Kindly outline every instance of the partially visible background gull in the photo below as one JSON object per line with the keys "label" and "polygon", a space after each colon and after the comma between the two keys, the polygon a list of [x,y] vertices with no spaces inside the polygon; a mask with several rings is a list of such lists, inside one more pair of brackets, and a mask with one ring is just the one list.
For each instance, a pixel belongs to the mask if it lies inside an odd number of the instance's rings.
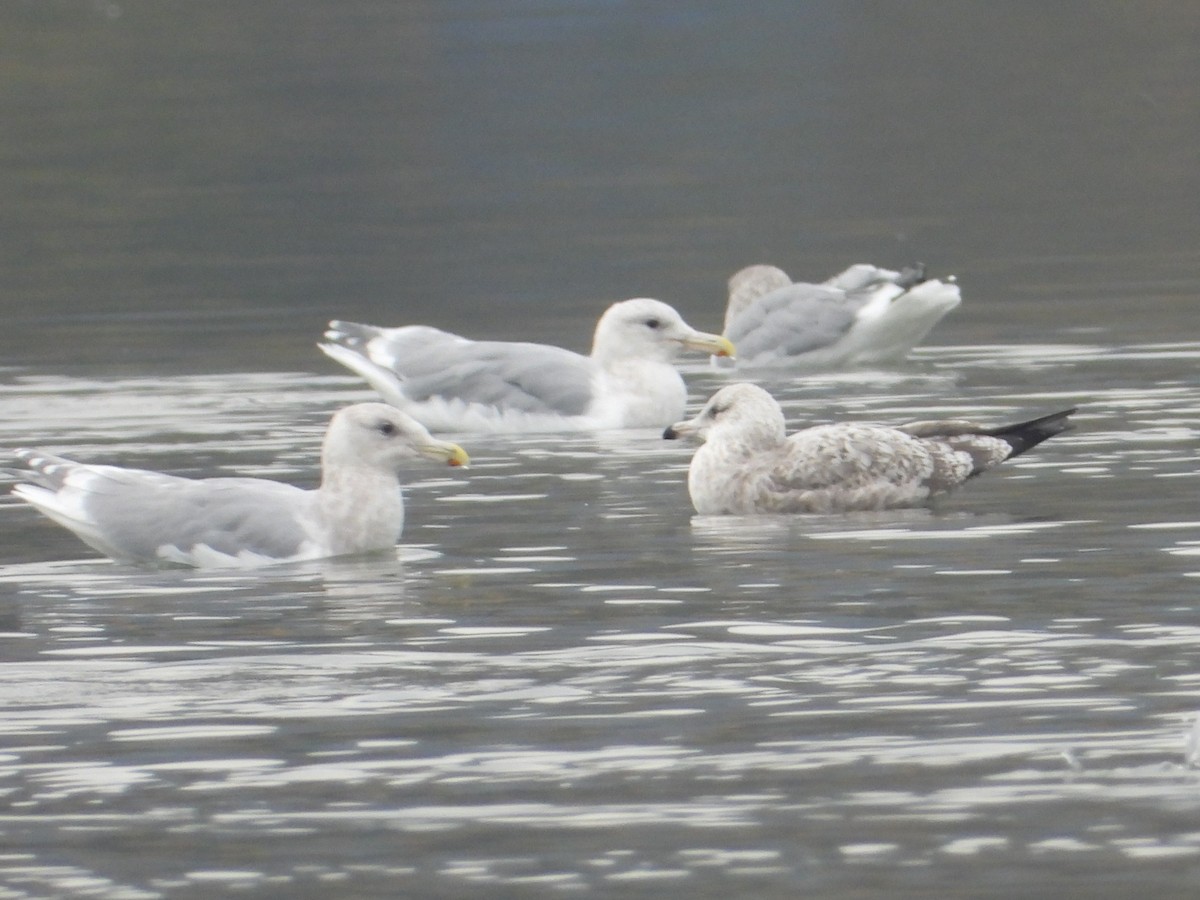
{"label": "partially visible background gull", "polygon": [[713,395],[696,418],[670,426],[663,435],[669,439],[687,437],[703,442],[693,457],[688,474],[688,488],[695,510],[702,515],[774,513],[823,513],[919,506],[958,487],[966,480],[1020,454],[1069,427],[1067,420],[1074,408],[1026,422],[998,427],[987,427],[956,420],[916,422],[898,427],[845,423],[808,427],[787,437],[783,410],[770,394],[755,385],[740,383],[726,386]]}
{"label": "partially visible background gull", "polygon": [[21,449],[15,455],[30,467],[16,473],[28,482],[14,486],[13,493],[68,529],[97,551],[123,562],[201,566],[245,566],[393,549],[403,527],[404,509],[397,469],[404,461],[422,456],[454,466],[466,465],[468,457],[459,445],[433,438],[419,422],[383,403],[366,403],[347,407],[334,414],[322,443],[322,483],[314,491],[260,478],[226,477],[198,480],[115,466],[82,464],[37,450]]}
{"label": "partially visible background gull", "polygon": [[794,366],[819,368],[891,362],[901,359],[961,300],[958,285],[951,281],[925,280],[924,266],[918,265],[899,272],[859,263],[821,284],[793,283],[787,274],[774,266],[757,265],[742,269],[730,278],[724,333],[738,348],[738,367]]}
{"label": "partially visible background gull", "polygon": [[410,413],[428,427],[453,431],[534,432],[650,427],[660,428],[681,417],[686,403],[686,386],[671,362],[684,349],[731,356],[735,348],[726,338],[693,330],[671,306],[657,300],[642,298],[614,303],[596,325],[590,357],[554,346],[522,342],[475,341],[427,326],[384,328],[333,320],[320,347],[329,356],[362,376],[386,401]]}

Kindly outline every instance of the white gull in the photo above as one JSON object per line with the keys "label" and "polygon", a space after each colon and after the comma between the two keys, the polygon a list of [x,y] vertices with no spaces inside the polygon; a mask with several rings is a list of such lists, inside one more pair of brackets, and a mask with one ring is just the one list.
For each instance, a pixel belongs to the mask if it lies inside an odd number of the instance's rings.
{"label": "white gull", "polygon": [[333,320],[320,347],[329,356],[362,376],[384,399],[436,430],[503,432],[572,431],[666,426],[684,414],[687,388],[672,361],[684,349],[731,356],[735,348],[725,337],[693,330],[670,305],[646,297],[619,302],[608,308],[597,325],[589,357],[559,347],[525,342],[477,341],[424,325],[385,328]]}
{"label": "white gull", "polygon": [[151,471],[80,463],[38,450],[20,449],[14,454],[30,468],[16,473],[28,482],[16,485],[12,492],[104,554],[122,562],[200,566],[249,566],[393,549],[404,525],[404,509],[397,467],[419,455],[454,466],[467,465],[468,456],[458,445],[433,438],[418,421],[383,403],[365,403],[346,407],[332,416],[321,450],[322,477],[320,486],[312,491],[268,479],[237,477],[191,479]]}
{"label": "white gull", "polygon": [[740,270],[730,278],[724,335],[738,346],[738,367],[780,367],[823,368],[892,362],[903,358],[961,299],[958,285],[951,280],[926,280],[924,267],[919,264],[899,272],[859,263],[821,284],[793,283],[787,273],[773,266],[757,265]]}

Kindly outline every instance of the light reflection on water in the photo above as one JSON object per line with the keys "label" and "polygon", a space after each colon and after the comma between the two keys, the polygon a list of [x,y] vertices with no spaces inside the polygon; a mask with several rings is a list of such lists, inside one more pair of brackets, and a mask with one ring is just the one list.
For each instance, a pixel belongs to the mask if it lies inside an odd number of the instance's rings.
{"label": "light reflection on water", "polygon": [[[1056,364],[1072,373],[1040,397],[994,391],[996,359],[1014,371],[1007,349],[932,348],[902,371],[823,376],[775,386],[791,419],[961,414],[997,419],[1045,405],[1079,403],[1078,429],[969,486],[938,509],[828,517],[692,518],[683,485],[689,451],[649,433],[461,439],[479,462],[462,478],[413,469],[409,481],[410,528],[396,557],[318,562],[245,573],[136,570],[89,558],[70,536],[6,499],[0,507],[6,565],[0,577],[0,647],[4,650],[0,828],[17,847],[67,832],[79,847],[117,835],[145,843],[144,878],[125,884],[116,869],[58,866],[39,853],[0,856],[0,876],[51,893],[83,880],[111,898],[277,885],[301,892],[336,883],[430,891],[453,884],[621,888],[719,879],[744,891],[846,876],[857,867],[974,865],[1000,874],[1047,859],[1084,859],[1099,870],[1139,860],[1200,860],[1200,829],[1162,826],[1163,816],[1194,816],[1199,778],[1188,763],[1200,638],[1193,616],[1200,528],[1183,485],[1194,483],[1200,388],[1179,367],[1200,355],[1200,346],[1059,351]],[[364,396],[354,380],[282,374],[112,382],[17,376],[0,389],[0,440],[78,448],[81,456],[179,471],[235,470],[312,481],[322,423],[333,408]],[[357,865],[339,851],[367,834],[418,863]],[[224,868],[190,864],[196,838],[220,847]],[[698,404],[723,375],[696,370],[691,401]],[[246,841],[275,849],[262,864],[236,850]]]}

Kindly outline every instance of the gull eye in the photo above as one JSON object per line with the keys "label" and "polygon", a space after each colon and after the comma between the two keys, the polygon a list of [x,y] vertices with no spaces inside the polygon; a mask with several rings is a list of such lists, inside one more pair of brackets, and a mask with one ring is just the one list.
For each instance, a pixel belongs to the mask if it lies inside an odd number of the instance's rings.
{"label": "gull eye", "polygon": [[728,407],[724,406],[715,406],[710,407],[708,413],[708,418],[715,419],[721,414],[725,412]]}
{"label": "gull eye", "polygon": [[377,429],[383,436],[391,436],[397,432],[397,427],[393,422],[387,421],[382,421],[377,425]]}
{"label": "gull eye", "polygon": [[657,330],[664,326],[661,320],[657,318],[648,318],[644,323],[647,327],[653,330]]}

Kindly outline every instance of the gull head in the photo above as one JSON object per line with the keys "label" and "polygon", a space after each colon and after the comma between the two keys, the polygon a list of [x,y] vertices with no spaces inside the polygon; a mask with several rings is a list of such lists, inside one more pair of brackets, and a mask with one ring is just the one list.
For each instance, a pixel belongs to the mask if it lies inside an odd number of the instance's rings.
{"label": "gull head", "polygon": [[458,444],[434,438],[422,424],[402,411],[382,403],[360,403],[340,409],[331,419],[322,448],[322,463],[324,467],[352,467],[394,472],[407,460],[422,457],[453,466],[466,466],[470,460],[467,454]]}
{"label": "gull head", "polygon": [[728,299],[724,327],[726,333],[734,319],[752,305],[756,299],[793,284],[790,277],[782,270],[774,266],[766,265],[753,265],[737,271],[728,281]]}
{"label": "gull head", "polygon": [[747,449],[764,449],[780,445],[786,438],[786,423],[781,407],[769,393],[756,385],[745,383],[735,383],[724,387],[715,393],[693,419],[672,424],[664,431],[663,438],[670,440],[684,438],[700,443],[719,441],[735,442]]}
{"label": "gull head", "polygon": [[666,362],[672,360],[683,349],[721,356],[734,356],[734,345],[723,336],[697,331],[687,324],[676,310],[666,303],[648,298],[637,298],[616,303],[609,307],[597,323],[591,357],[601,361],[610,361],[623,359],[652,359]]}

